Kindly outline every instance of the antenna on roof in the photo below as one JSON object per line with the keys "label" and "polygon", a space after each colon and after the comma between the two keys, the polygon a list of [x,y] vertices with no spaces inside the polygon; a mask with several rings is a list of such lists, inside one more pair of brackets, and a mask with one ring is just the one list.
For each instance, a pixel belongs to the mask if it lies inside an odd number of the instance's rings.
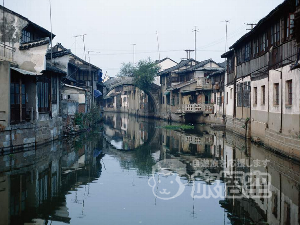
{"label": "antenna on roof", "polygon": [[50,60],[52,66],[52,58],[53,46],[52,45],[53,41],[52,38],[53,40],[52,27],[52,13],[51,4],[51,0],[49,0],[50,8],[50,18],[51,32],[51,62]]}
{"label": "antenna on roof", "polygon": [[226,34],[225,38],[226,36],[225,49],[225,53],[227,51],[227,47],[228,35],[228,29],[227,24],[231,21],[227,20],[224,20],[226,21],[222,21],[220,22],[225,22],[226,24]]}
{"label": "antenna on roof", "polygon": [[197,36],[197,32],[199,32],[199,28],[198,30],[196,25],[193,31],[195,34],[195,51],[194,49],[195,53],[195,61],[196,59],[196,53],[197,51],[196,46]]}
{"label": "antenna on roof", "polygon": [[187,54],[187,59],[190,59],[190,52],[193,52],[195,50],[185,50]]}
{"label": "antenna on roof", "polygon": [[250,23],[245,24],[252,27],[249,29],[245,29],[251,31],[254,27],[255,26],[258,24]]}
{"label": "antenna on roof", "polygon": [[88,34],[80,34],[78,35],[73,36],[75,39],[75,56],[76,54],[76,38],[78,37],[82,37],[83,38],[84,52],[85,55],[85,49],[84,36]]}
{"label": "antenna on roof", "polygon": [[158,46],[158,51],[159,61],[161,59],[160,56],[160,51],[159,38],[158,31],[156,31],[157,41],[157,46],[158,44],[157,48]]}

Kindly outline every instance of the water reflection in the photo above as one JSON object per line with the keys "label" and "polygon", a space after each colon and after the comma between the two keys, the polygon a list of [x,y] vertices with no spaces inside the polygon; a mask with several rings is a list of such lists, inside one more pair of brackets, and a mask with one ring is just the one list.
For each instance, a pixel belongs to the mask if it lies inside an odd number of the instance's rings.
{"label": "water reflection", "polygon": [[[47,145],[35,150],[0,156],[0,224],[148,224],[300,224],[300,175],[300,165],[281,157],[259,146],[254,145],[228,132],[214,130],[207,126],[198,125],[189,130],[180,130],[165,129],[165,122],[132,117],[125,114],[105,114],[104,124],[93,131],[76,137]],[[233,175],[237,172],[249,173],[255,171],[271,174],[271,178],[266,181],[272,194],[271,198],[263,198],[257,185],[249,198],[245,195],[248,185],[236,183]],[[162,160],[175,160],[184,165],[185,170],[169,169],[170,177],[152,170]],[[212,188],[219,185],[224,197],[198,199],[205,188]],[[179,194],[176,198],[166,201],[162,200],[160,194],[168,193]],[[232,183],[236,191],[234,198],[228,188]],[[180,184],[179,180],[183,185],[178,193],[175,184]],[[204,171],[209,171],[211,175],[205,176]]]}
{"label": "water reflection", "polygon": [[[42,147],[37,150],[28,151],[7,155],[0,157],[0,207],[1,211],[0,216],[0,224],[23,224],[27,221],[27,224],[48,224],[48,221],[61,221],[65,223],[70,223],[69,211],[66,201],[66,196],[70,190],[76,190],[77,187],[87,185],[91,182],[100,177],[101,171],[101,164],[99,160],[104,155],[98,150],[102,148],[102,140],[100,141],[91,134],[87,134],[67,141],[56,142]],[[77,204],[84,204],[78,199],[73,199]]]}

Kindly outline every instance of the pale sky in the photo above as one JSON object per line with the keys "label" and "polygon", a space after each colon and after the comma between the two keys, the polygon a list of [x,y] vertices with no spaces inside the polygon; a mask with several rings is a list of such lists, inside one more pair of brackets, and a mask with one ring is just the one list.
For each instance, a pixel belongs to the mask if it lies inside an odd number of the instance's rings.
{"label": "pale sky", "polygon": [[[197,60],[203,60],[211,58],[217,62],[224,61],[219,57],[225,50],[225,23],[220,21],[231,20],[228,24],[228,46],[230,46],[245,33],[248,27],[245,23],[256,23],[284,0],[146,0],[51,0],[53,32],[56,36],[52,44],[59,42],[75,54],[75,35],[88,34],[85,38],[86,50],[96,51],[101,53],[91,53],[91,63],[99,67],[110,76],[114,76],[118,73],[121,63],[133,62],[133,48],[132,44],[136,44],[135,49],[135,61],[149,57],[153,60],[158,60],[158,45],[156,31],[158,32],[158,36],[161,58],[169,57],[178,62],[186,56],[185,49],[194,49],[194,35],[192,31],[197,25]],[[5,6],[43,27],[50,31],[49,0],[5,0]],[[82,38],[77,38],[76,45],[76,54],[84,59]]]}

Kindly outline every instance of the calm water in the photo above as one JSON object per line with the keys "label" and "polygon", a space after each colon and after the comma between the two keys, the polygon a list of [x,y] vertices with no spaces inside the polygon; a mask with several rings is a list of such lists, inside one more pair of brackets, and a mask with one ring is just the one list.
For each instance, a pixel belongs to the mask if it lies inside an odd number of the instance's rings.
{"label": "calm water", "polygon": [[[163,122],[131,117],[124,114],[105,114],[104,123],[97,128],[80,136],[53,143],[34,150],[0,156],[0,224],[102,224],[106,225],[133,224],[257,224],[300,224],[300,169],[299,164],[280,157],[261,147],[251,144],[229,132],[213,130],[209,127],[197,125],[193,129],[183,130],[176,124],[169,125]],[[244,179],[237,179],[240,175],[254,173],[257,183]],[[260,192],[261,188],[266,192]]]}

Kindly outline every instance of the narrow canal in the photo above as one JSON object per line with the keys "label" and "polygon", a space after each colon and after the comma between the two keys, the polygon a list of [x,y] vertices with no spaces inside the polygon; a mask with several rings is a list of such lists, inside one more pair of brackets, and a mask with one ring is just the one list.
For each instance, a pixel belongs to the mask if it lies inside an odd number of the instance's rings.
{"label": "narrow canal", "polygon": [[106,225],[161,224],[272,224],[300,224],[300,165],[277,155],[259,146],[250,143],[232,133],[212,129],[208,126],[199,125],[193,126],[185,126],[140,118],[130,117],[125,114],[106,113],[104,117],[104,122],[95,129],[78,136],[48,144],[35,150],[29,150],[0,156],[0,224],[102,224]]}

